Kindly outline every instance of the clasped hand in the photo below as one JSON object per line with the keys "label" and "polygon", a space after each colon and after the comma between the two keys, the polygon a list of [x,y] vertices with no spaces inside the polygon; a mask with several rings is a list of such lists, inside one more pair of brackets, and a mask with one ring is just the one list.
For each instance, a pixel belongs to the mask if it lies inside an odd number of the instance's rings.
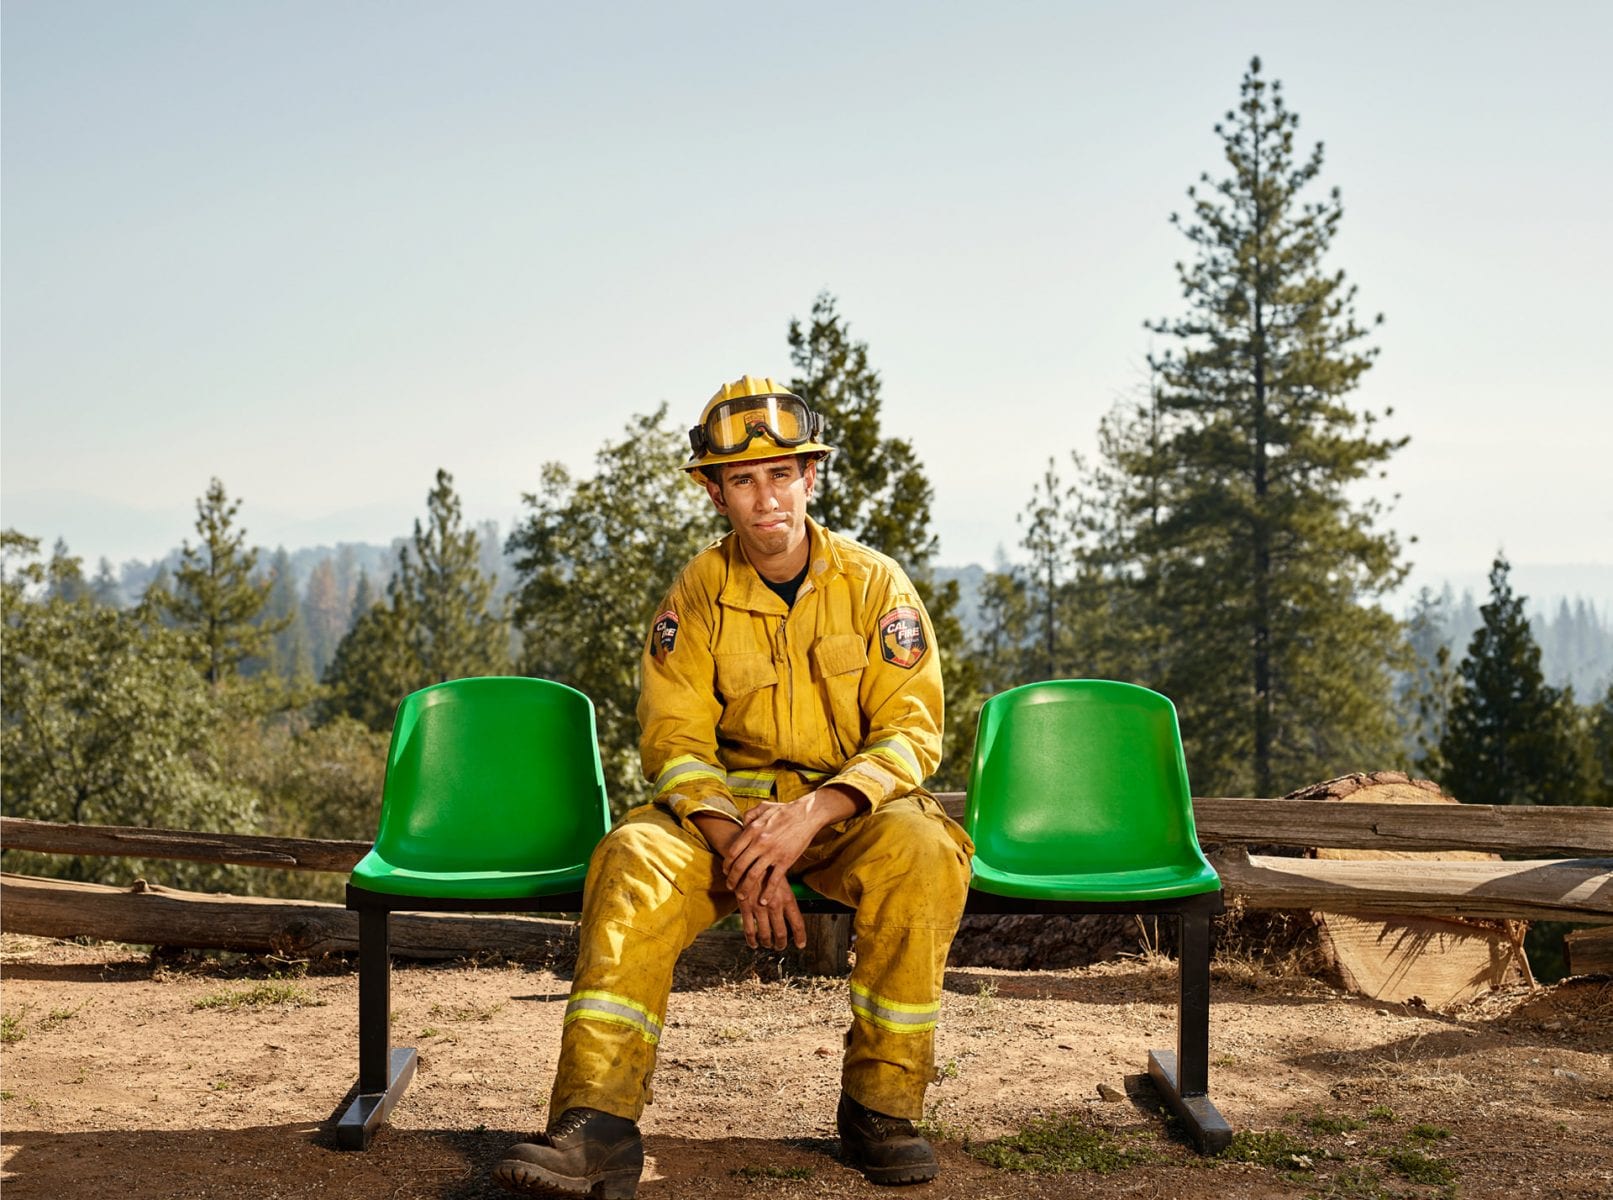
{"label": "clasped hand", "polygon": [[792,937],[798,948],[806,948],[805,925],[787,876],[819,829],[810,805],[765,802],[746,811],[743,827],[721,852],[726,884],[736,895],[745,939],[752,948],[786,949]]}

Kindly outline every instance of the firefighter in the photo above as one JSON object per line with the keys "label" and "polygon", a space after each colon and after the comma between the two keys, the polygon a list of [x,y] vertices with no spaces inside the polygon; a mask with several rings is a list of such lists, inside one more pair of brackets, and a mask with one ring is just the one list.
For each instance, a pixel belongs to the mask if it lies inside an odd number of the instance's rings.
{"label": "firefighter", "polygon": [[805,927],[789,882],[795,879],[852,908],[856,947],[837,1121],[844,1158],[877,1184],[929,1181],[939,1170],[933,1150],[914,1128],[933,1069],[933,1041],[946,957],[967,897],[972,845],[921,784],[938,763],[944,722],[941,674],[933,627],[912,583],[893,560],[822,527],[806,515],[826,446],[818,414],[770,379],[746,376],[719,389],[690,433],[693,453],[683,468],[702,484],[732,531],[687,564],[656,611],[644,642],[639,717],[644,775],[654,782],[654,803],[632,810],[596,847],[587,877],[578,956],[545,1134],[511,1148],[494,1173],[503,1186],[530,1195],[632,1197],[644,1161],[637,1121],[646,1104],[676,957],[710,923],[737,910],[750,946],[805,946]]}

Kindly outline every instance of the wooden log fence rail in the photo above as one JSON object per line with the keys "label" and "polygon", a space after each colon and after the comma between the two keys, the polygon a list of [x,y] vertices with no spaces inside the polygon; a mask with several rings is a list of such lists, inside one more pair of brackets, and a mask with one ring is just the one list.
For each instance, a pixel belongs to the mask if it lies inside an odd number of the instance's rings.
{"label": "wooden log fence rail", "polygon": [[[1209,847],[1228,896],[1252,908],[1446,915],[1613,924],[1613,809],[1331,802],[1233,798],[1194,798],[1198,838]],[[338,905],[191,893],[147,886],[101,888],[1,874],[0,930],[49,936],[85,935],[126,941],[207,947],[227,944],[240,949],[280,949],[305,954],[356,947],[356,918]],[[56,854],[133,857],[346,873],[369,848],[363,842],[198,833],[125,827],[64,825],[3,816],[0,820],[0,848]],[[394,951],[410,957],[441,957],[470,948],[531,950],[556,935],[555,923],[527,917],[421,915],[401,918]],[[1248,853],[1248,845],[1321,846],[1370,850],[1468,850],[1549,857],[1507,862],[1427,862],[1408,872],[1403,863],[1282,858]],[[954,792],[939,797],[950,813],[961,817],[964,796]]]}

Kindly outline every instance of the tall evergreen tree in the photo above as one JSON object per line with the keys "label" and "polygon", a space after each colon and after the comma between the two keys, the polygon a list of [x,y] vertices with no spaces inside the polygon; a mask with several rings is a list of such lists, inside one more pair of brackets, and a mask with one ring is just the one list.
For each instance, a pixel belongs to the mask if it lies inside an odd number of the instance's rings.
{"label": "tall evergreen tree", "polygon": [[1588,723],[1589,744],[1588,751],[1590,772],[1589,787],[1589,802],[1601,807],[1613,807],[1613,682],[1610,683],[1599,701],[1590,708]]}
{"label": "tall evergreen tree", "polygon": [[508,622],[492,602],[494,580],[481,569],[481,540],[475,532],[464,527],[461,504],[448,472],[438,469],[435,485],[427,497],[428,515],[425,525],[416,519],[411,546],[400,552],[398,569],[387,591],[392,608],[399,614],[413,658],[419,663],[427,684],[461,677],[500,673],[508,668]]}
{"label": "tall evergreen tree", "polygon": [[619,809],[649,796],[639,761],[636,710],[640,656],[658,605],[682,567],[726,528],[706,496],[678,467],[688,449],[681,431],[668,425],[665,404],[652,413],[633,417],[620,440],[607,443],[596,455],[594,476],[579,481],[557,462],[542,467],[538,491],[523,496],[528,515],[515,526],[506,546],[516,570],[515,619],[523,638],[522,671],[577,687],[592,698],[609,793]]}
{"label": "tall evergreen tree", "polygon": [[273,639],[289,622],[263,619],[262,614],[269,600],[269,583],[252,579],[259,552],[245,545],[245,530],[235,527],[241,501],[228,499],[223,483],[215,477],[197,504],[198,517],[195,526],[200,542],[194,547],[186,540],[172,591],[157,590],[155,581],[148,593],[178,627],[194,633],[199,645],[199,667],[208,682],[216,685],[239,673],[245,661],[266,656]]}
{"label": "tall evergreen tree", "polygon": [[1377,528],[1379,505],[1352,501],[1346,489],[1376,471],[1404,441],[1375,435],[1376,416],[1346,403],[1375,356],[1354,316],[1354,289],[1323,263],[1343,215],[1336,189],[1319,202],[1302,199],[1322,168],[1322,147],[1296,158],[1296,118],[1254,59],[1243,79],[1240,105],[1217,127],[1231,173],[1203,191],[1192,187],[1193,219],[1183,229],[1196,254],[1177,268],[1189,311],[1149,326],[1176,344],[1151,362],[1159,375],[1166,487],[1157,527],[1139,535],[1141,557],[1158,565],[1161,600],[1174,617],[1174,647],[1162,682],[1181,707],[1202,784],[1272,795],[1321,775],[1389,759],[1395,748],[1389,673],[1397,642],[1397,624],[1375,601],[1402,578],[1397,539]]}
{"label": "tall evergreen tree", "polygon": [[937,786],[961,786],[972,736],[978,681],[964,644],[956,582],[937,583],[931,570],[938,543],[929,523],[934,492],[909,440],[884,434],[880,375],[870,364],[867,343],[852,339],[849,324],[838,312],[835,298],[825,290],[816,297],[808,323],[792,318],[787,335],[794,375],[788,386],[824,418],[827,440],[838,451],[819,465],[818,484],[811,507],[812,515],[826,526],[890,556],[904,568],[921,594],[934,626],[942,659],[943,681],[950,712],[941,768],[932,782]]}
{"label": "tall evergreen tree", "polygon": [[46,569],[47,597],[74,603],[90,596],[90,588],[83,575],[81,557],[71,555],[64,539],[58,538],[54,544],[52,555]]}
{"label": "tall evergreen tree", "polygon": [[509,667],[509,623],[492,598],[493,581],[480,570],[480,542],[475,532],[464,527],[461,506],[449,473],[439,469],[429,498],[426,524],[416,520],[412,539],[400,549],[397,569],[388,585],[384,603],[363,609],[364,595],[355,596],[355,622],[337,648],[324,681],[333,689],[321,708],[325,720],[346,713],[379,730],[389,725],[399,700],[410,691],[454,678],[502,673]]}
{"label": "tall evergreen tree", "polygon": [[1571,697],[1546,684],[1541,669],[1541,654],[1524,611],[1524,597],[1514,594],[1509,579],[1510,565],[1503,555],[1496,557],[1490,573],[1490,601],[1480,608],[1482,621],[1459,668],[1460,678],[1440,752],[1447,766],[1440,782],[1462,802],[1490,804],[1579,804],[1587,798],[1584,762],[1574,734]]}

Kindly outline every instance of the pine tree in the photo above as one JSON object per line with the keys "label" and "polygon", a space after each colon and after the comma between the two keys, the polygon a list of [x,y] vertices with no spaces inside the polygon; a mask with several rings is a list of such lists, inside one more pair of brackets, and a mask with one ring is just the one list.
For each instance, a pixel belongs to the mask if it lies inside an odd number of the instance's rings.
{"label": "pine tree", "polygon": [[265,657],[273,639],[288,622],[261,619],[269,598],[269,584],[252,579],[259,552],[245,546],[245,530],[234,527],[241,501],[229,501],[222,482],[215,477],[197,504],[198,517],[195,526],[201,542],[195,547],[185,541],[173,591],[158,590],[155,581],[148,593],[177,627],[194,633],[200,648],[199,668],[208,682],[216,685],[239,673],[246,660]]}
{"label": "pine tree", "polygon": [[508,669],[509,633],[506,617],[492,603],[494,580],[481,570],[481,544],[476,532],[464,528],[460,501],[453,488],[451,474],[439,468],[434,488],[428,496],[428,517],[424,526],[416,519],[411,546],[400,552],[398,569],[388,589],[390,605],[400,617],[409,647],[428,684],[467,676],[496,674]]}
{"label": "pine tree", "polygon": [[1510,565],[1504,556],[1496,557],[1490,573],[1490,599],[1480,610],[1482,621],[1459,668],[1460,680],[1439,749],[1447,765],[1440,782],[1462,802],[1489,804],[1578,804],[1586,799],[1585,763],[1574,735],[1572,697],[1546,684],[1541,668],[1541,654],[1524,611],[1524,597],[1514,594],[1509,581]]}
{"label": "pine tree", "polygon": [[90,589],[82,573],[82,558],[71,555],[64,539],[58,537],[54,544],[52,555],[46,568],[47,594],[49,598],[74,603],[89,596]]}
{"label": "pine tree", "polygon": [[1345,403],[1376,354],[1354,316],[1354,288],[1323,264],[1343,214],[1337,191],[1314,203],[1301,198],[1322,169],[1321,145],[1306,158],[1295,158],[1296,116],[1285,107],[1278,84],[1267,85],[1256,58],[1243,79],[1241,105],[1217,126],[1231,174],[1203,191],[1189,189],[1194,215],[1184,230],[1196,256],[1177,268],[1189,311],[1149,326],[1178,344],[1150,361],[1158,372],[1165,488],[1156,527],[1139,531],[1134,555],[1157,568],[1160,600],[1173,619],[1172,658],[1161,682],[1181,707],[1200,786],[1276,794],[1300,783],[1391,758],[1395,745],[1390,688],[1398,625],[1375,601],[1402,578],[1397,540],[1376,528],[1380,506],[1351,501],[1346,489],[1379,469],[1404,441],[1375,436],[1376,415]]}
{"label": "pine tree", "polygon": [[826,439],[837,451],[818,466],[818,484],[810,510],[817,521],[893,558],[911,576],[934,625],[942,661],[944,689],[954,716],[948,723],[942,764],[931,784],[938,787],[961,786],[975,727],[969,717],[975,706],[978,684],[957,613],[960,598],[955,580],[938,585],[931,570],[938,543],[929,525],[934,492],[909,440],[883,435],[881,380],[870,364],[867,343],[851,339],[849,324],[837,311],[835,298],[825,290],[814,301],[809,324],[792,318],[787,334],[794,376],[788,386],[824,418]]}
{"label": "pine tree", "polygon": [[1588,753],[1590,772],[1588,802],[1603,807],[1613,807],[1613,682],[1610,682],[1600,701],[1591,708],[1588,717]]}
{"label": "pine tree", "polygon": [[361,575],[355,600],[353,624],[336,649],[324,680],[332,690],[320,708],[323,721],[347,714],[378,730],[389,725],[400,699],[421,687],[455,678],[502,673],[509,667],[509,625],[502,611],[491,602],[493,583],[479,568],[480,544],[475,532],[464,528],[460,503],[448,472],[440,469],[427,500],[428,514],[425,524],[416,519],[412,539],[400,549],[397,569],[387,587],[385,603],[370,606],[366,576]]}

